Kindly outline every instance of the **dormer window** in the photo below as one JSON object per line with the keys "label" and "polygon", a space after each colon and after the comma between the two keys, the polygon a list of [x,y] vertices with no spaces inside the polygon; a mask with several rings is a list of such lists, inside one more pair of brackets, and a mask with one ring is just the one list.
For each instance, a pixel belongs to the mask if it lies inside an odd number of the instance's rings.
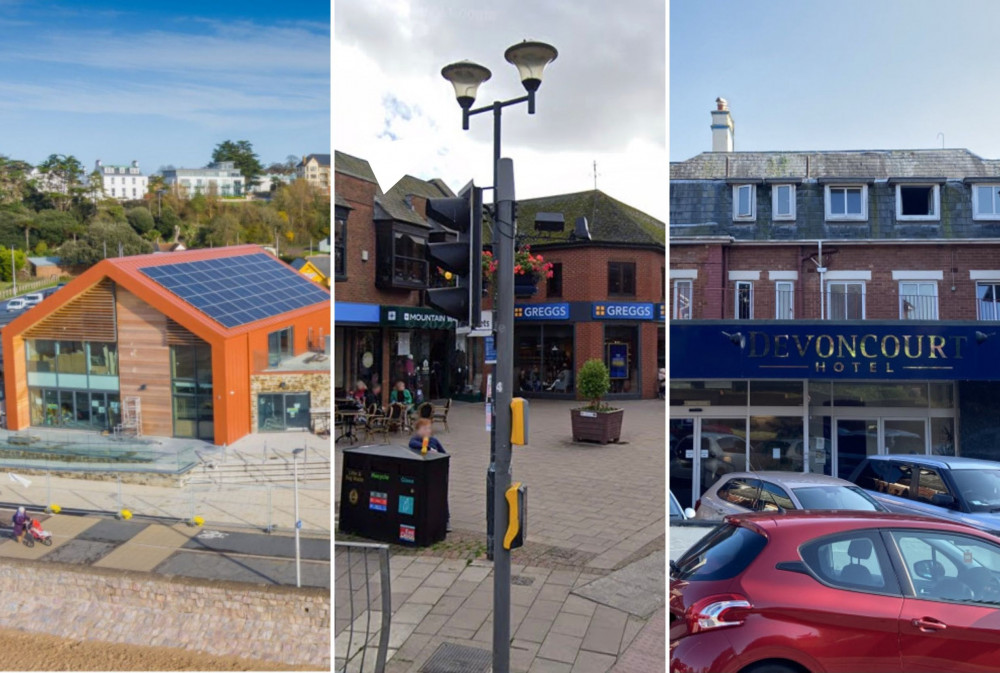
{"label": "dormer window", "polygon": [[935,184],[920,185],[912,184],[898,184],[896,188],[896,219],[904,221],[935,220],[940,220],[940,198],[939,185]]}
{"label": "dormer window", "polygon": [[733,221],[754,221],[756,218],[756,185],[752,184],[739,184],[733,186]]}
{"label": "dormer window", "polygon": [[796,214],[796,203],[795,199],[796,193],[794,184],[775,184],[772,188],[772,220],[781,221],[795,220]]}
{"label": "dormer window", "polygon": [[867,220],[867,185],[826,185],[825,190],[825,214],[826,220],[841,221],[862,221]]}
{"label": "dormer window", "polygon": [[1000,220],[1000,184],[996,183],[990,184],[975,184],[972,186],[973,204],[973,220]]}

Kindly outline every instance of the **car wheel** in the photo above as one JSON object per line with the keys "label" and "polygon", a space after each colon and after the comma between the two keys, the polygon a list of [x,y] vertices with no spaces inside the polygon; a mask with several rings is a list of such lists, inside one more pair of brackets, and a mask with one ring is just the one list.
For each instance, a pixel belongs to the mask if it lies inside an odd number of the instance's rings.
{"label": "car wheel", "polygon": [[777,661],[765,661],[744,669],[741,673],[808,673],[805,669],[794,664]]}

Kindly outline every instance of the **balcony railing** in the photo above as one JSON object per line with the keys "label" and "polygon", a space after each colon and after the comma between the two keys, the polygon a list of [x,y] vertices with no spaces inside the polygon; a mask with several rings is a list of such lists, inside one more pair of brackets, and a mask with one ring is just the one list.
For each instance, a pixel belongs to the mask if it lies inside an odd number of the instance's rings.
{"label": "balcony railing", "polygon": [[906,320],[938,320],[939,316],[938,309],[938,296],[916,295],[900,295],[899,300],[900,311],[899,314],[900,318]]}

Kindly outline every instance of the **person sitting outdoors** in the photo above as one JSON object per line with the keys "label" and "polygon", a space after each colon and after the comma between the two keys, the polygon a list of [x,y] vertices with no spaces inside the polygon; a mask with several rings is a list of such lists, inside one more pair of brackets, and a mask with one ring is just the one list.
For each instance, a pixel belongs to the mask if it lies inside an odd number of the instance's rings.
{"label": "person sitting outdoors", "polygon": [[406,387],[405,383],[401,380],[396,383],[395,387],[390,394],[390,402],[393,403],[403,404],[409,412],[411,410],[414,404],[414,399],[413,395]]}

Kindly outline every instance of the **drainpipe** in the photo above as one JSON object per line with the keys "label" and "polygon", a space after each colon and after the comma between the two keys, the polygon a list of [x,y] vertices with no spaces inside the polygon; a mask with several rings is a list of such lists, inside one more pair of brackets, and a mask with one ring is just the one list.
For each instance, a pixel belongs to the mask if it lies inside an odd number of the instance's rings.
{"label": "drainpipe", "polygon": [[[802,290],[805,286],[805,250],[803,246],[799,246],[798,265],[798,277],[800,280],[797,286]],[[794,316],[800,320],[804,318],[804,291],[797,291],[794,294],[795,304],[794,311]]]}
{"label": "drainpipe", "polygon": [[820,286],[820,302],[821,314],[820,319],[822,320],[826,319],[825,312],[825,276],[826,268],[823,262],[823,240],[818,240],[818,265],[817,270],[819,274]]}
{"label": "drainpipe", "polygon": [[726,309],[728,293],[728,245],[722,244],[721,249],[722,258],[720,279],[721,301],[721,312],[720,319],[725,319],[727,314]]}

